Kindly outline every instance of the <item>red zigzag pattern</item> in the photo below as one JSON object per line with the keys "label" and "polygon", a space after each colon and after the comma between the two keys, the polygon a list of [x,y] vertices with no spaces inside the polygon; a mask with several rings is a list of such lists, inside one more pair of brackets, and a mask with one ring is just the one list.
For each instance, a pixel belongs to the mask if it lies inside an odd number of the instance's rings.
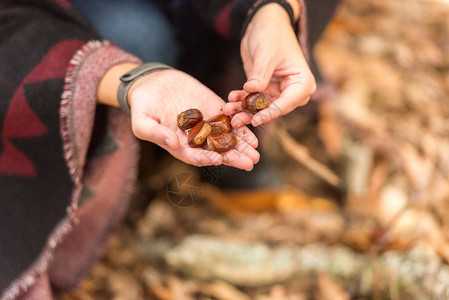
{"label": "red zigzag pattern", "polygon": [[35,68],[26,76],[17,89],[13,96],[4,121],[1,137],[4,147],[3,151],[0,155],[0,174],[14,175],[32,177],[36,176],[36,169],[33,163],[29,158],[13,145],[11,139],[22,138],[30,138],[43,135],[47,133],[48,129],[40,119],[36,113],[31,109],[24,94],[24,87],[26,84],[40,82],[51,79],[63,78],[65,76],[66,68],[75,51],[85,43],[80,40],[66,40],[57,44],[46,54]]}

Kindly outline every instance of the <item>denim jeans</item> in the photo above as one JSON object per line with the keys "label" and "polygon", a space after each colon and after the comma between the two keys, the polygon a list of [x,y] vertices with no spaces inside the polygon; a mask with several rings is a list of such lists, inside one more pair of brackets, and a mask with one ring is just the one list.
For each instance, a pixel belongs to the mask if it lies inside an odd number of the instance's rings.
{"label": "denim jeans", "polygon": [[179,45],[176,39],[175,32],[170,22],[161,10],[154,4],[147,0],[72,0],[73,5],[86,16],[96,29],[102,38],[115,42],[123,49],[128,52],[135,55],[145,62],[161,62],[176,67],[177,57],[179,53]]}

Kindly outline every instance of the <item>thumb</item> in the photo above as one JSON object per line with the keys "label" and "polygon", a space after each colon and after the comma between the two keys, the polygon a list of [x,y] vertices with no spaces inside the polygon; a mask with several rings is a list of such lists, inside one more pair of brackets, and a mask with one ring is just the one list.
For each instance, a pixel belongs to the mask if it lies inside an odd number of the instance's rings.
{"label": "thumb", "polygon": [[160,124],[152,118],[145,118],[145,119],[138,121],[134,128],[134,132],[137,137],[154,143],[167,148],[171,150],[175,150],[179,149],[180,145],[179,139],[175,132],[169,128]]}
{"label": "thumb", "polygon": [[243,87],[246,92],[249,93],[264,91],[267,87],[271,78],[275,68],[275,64],[274,57],[270,55],[264,53],[260,53],[255,59],[251,69],[249,73],[247,82],[245,83]]}

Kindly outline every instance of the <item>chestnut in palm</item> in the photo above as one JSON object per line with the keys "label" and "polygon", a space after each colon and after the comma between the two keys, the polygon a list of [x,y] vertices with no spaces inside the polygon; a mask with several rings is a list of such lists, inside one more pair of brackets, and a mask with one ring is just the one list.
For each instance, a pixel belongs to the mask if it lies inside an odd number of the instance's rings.
{"label": "chestnut in palm", "polygon": [[189,109],[185,111],[180,113],[177,117],[177,124],[180,129],[184,131],[192,128],[197,124],[203,120],[203,114],[197,109],[192,108],[194,109]]}
{"label": "chestnut in palm", "polygon": [[231,125],[231,119],[230,117],[223,114],[221,114],[214,117],[210,118],[207,122],[211,125],[213,134],[214,133],[216,132],[221,133],[226,132],[230,132],[232,128]]}
{"label": "chestnut in palm", "polygon": [[233,148],[234,148],[237,143],[238,140],[236,136],[231,132],[226,132],[222,133],[214,132],[216,133],[211,133],[207,138],[207,144],[210,150],[220,153],[227,151]]}

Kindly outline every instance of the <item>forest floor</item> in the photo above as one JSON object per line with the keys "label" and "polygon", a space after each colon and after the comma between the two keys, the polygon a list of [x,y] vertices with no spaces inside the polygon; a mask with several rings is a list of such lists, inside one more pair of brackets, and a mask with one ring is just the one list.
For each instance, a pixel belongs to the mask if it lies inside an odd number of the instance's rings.
{"label": "forest floor", "polygon": [[146,162],[156,172],[142,175],[125,221],[112,238],[104,257],[74,292],[58,294],[57,299],[69,300],[199,299],[267,300],[306,299],[449,299],[449,147],[449,4],[441,1],[421,0],[346,0],[315,51],[324,76],[337,90],[318,102],[316,113],[288,116],[267,130],[264,141],[267,156],[280,167],[284,180],[282,187],[249,193],[223,191],[200,181],[197,170],[169,158]]}

